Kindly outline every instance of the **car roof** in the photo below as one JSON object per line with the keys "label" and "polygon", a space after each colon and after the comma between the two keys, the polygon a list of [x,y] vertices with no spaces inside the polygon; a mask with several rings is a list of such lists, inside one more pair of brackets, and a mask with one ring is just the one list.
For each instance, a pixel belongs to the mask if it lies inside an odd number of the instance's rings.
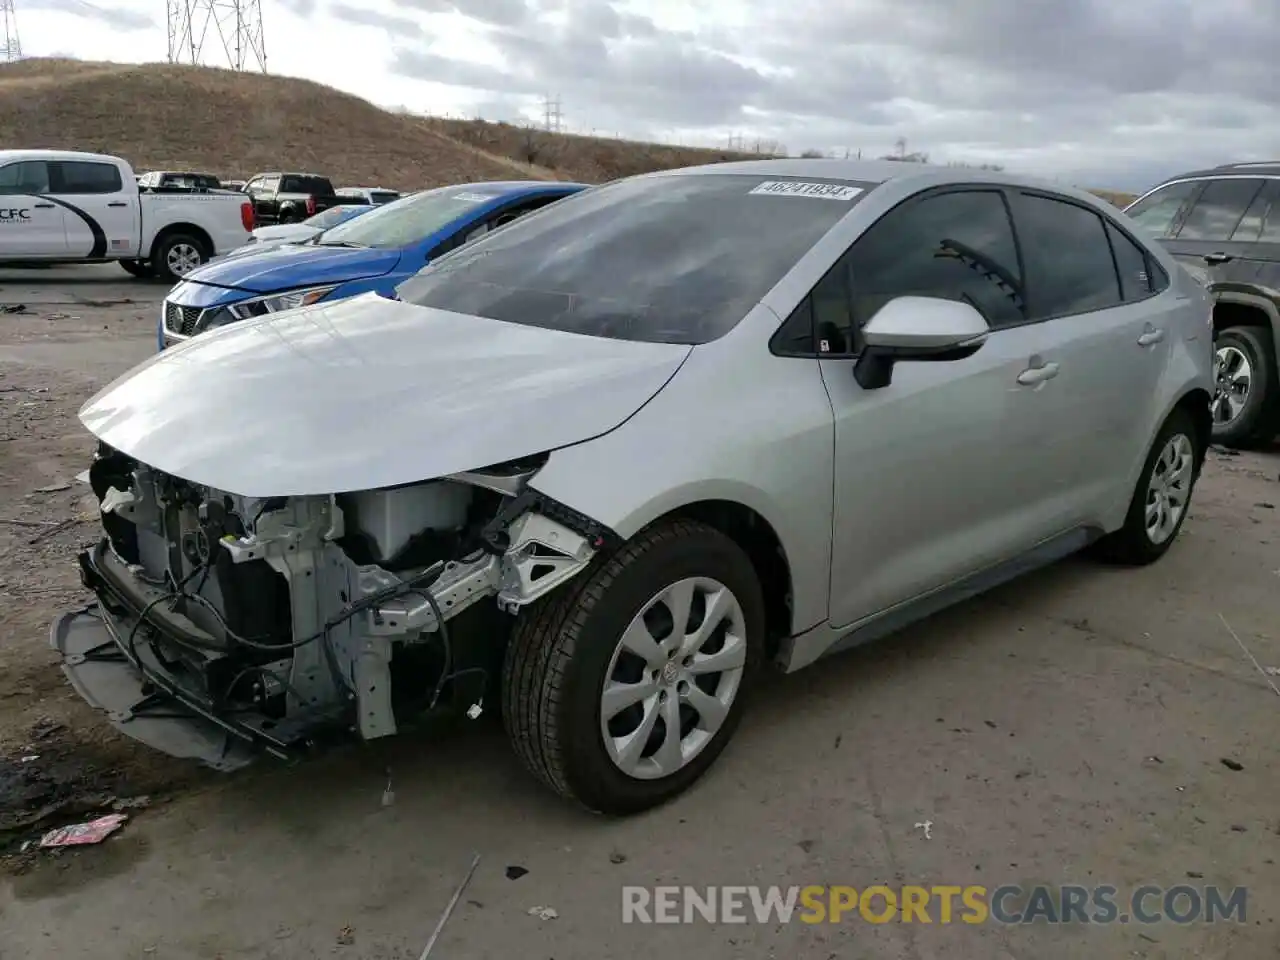
{"label": "car roof", "polygon": [[123,159],[113,155],[76,151],[33,148],[29,149],[10,149],[0,150],[0,161],[13,160],[82,160],[124,163]]}
{"label": "car roof", "polygon": [[633,179],[659,178],[668,176],[728,174],[812,178],[876,185],[892,182],[902,183],[916,189],[957,184],[985,184],[1049,191],[1103,207],[1107,203],[1095,195],[1068,184],[997,170],[893,160],[866,160],[819,158],[775,158],[717,163],[659,171],[639,175]]}
{"label": "car roof", "polygon": [[454,189],[479,190],[496,195],[502,195],[531,192],[586,189],[590,185],[569,181],[556,181],[528,180],[526,181],[486,181],[455,183],[437,188],[443,190]]}
{"label": "car roof", "polygon": [[1223,164],[1216,167],[1190,171],[1171,176],[1162,181],[1161,185],[1183,180],[1228,177],[1280,177],[1280,160],[1271,160],[1267,161],[1253,161]]}

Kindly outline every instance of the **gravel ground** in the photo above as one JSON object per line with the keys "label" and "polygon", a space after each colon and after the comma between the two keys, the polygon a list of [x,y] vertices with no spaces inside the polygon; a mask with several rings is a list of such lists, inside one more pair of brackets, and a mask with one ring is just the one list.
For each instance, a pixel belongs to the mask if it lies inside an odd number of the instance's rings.
{"label": "gravel ground", "polygon": [[[734,744],[701,785],[669,807],[621,823],[583,815],[542,793],[514,763],[493,715],[392,742],[349,748],[296,768],[265,762],[231,778],[197,772],[121,739],[68,689],[45,640],[51,618],[85,599],[72,560],[96,532],[93,503],[75,479],[92,447],[74,414],[89,393],[153,351],[156,287],[119,282],[103,271],[0,277],[0,303],[27,302],[24,313],[0,313],[0,652],[0,849],[8,853],[0,883],[0,958],[417,958],[475,850],[484,858],[431,956],[577,958],[649,956],[883,958],[1274,958],[1280,950],[1280,822],[1276,727],[1280,698],[1241,650],[1246,645],[1264,668],[1280,665],[1280,458],[1273,453],[1212,453],[1182,537],[1162,563],[1140,571],[1114,570],[1073,559],[942,614],[887,641],[765,684]],[[665,884],[979,884],[1248,886],[1246,923],[1081,926],[888,923],[623,926],[620,886]],[[40,831],[145,795],[128,824],[106,843],[69,854],[19,850]],[[554,907],[554,920],[529,914],[535,906]],[[394,802],[381,802],[390,770]]]}

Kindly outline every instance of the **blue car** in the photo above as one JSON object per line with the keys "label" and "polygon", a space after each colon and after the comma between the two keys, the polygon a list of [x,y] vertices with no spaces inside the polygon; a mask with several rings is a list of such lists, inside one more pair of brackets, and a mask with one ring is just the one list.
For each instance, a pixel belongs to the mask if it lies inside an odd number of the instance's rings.
{"label": "blue car", "polygon": [[424,191],[378,207],[324,232],[307,244],[278,246],[253,254],[211,262],[186,275],[170,292],[164,302],[157,333],[160,350],[227,323],[325,301],[333,301],[372,291],[386,295],[432,260],[505,223],[586,188],[585,184],[536,181],[470,183]]}

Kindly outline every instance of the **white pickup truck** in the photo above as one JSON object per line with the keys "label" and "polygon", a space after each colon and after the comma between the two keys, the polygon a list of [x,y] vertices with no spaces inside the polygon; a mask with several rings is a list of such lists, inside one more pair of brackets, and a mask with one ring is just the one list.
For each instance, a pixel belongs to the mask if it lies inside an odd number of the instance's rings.
{"label": "white pickup truck", "polygon": [[19,263],[91,263],[116,261],[131,275],[175,281],[207,260],[245,244],[256,222],[249,197],[229,192],[154,192],[139,186],[128,162],[109,155],[49,150],[0,150],[0,265]]}

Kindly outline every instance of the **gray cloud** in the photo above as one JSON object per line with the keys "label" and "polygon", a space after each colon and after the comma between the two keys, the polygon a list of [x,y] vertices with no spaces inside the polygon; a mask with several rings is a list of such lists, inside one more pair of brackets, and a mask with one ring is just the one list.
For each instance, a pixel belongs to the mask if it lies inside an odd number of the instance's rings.
{"label": "gray cloud", "polygon": [[393,0],[394,6],[429,13],[447,13],[456,12],[483,23],[505,26],[518,26],[529,22],[536,17],[536,8],[532,8],[523,0]]}
{"label": "gray cloud", "polygon": [[115,29],[128,31],[158,28],[155,19],[148,15],[132,10],[100,5],[83,0],[23,0],[22,9],[41,9],[66,13],[97,21]]}
{"label": "gray cloud", "polygon": [[1000,162],[1013,169],[1129,190],[1182,168],[1267,156],[1280,120],[1280,92],[1274,60],[1280,45],[1280,4],[1272,0],[1130,0],[1122,5],[1111,0],[968,0],[860,0],[855,4],[833,4],[826,0],[706,0],[700,11],[734,13],[712,32],[674,32],[601,0],[397,0],[400,6],[435,12],[456,10],[484,24],[505,68],[482,68],[430,51],[394,51],[391,68],[398,74],[481,90],[486,102],[520,108],[531,96],[560,95],[567,123],[620,131],[626,135],[724,143],[730,133],[786,143],[794,152],[807,148],[885,154],[899,136],[937,161]]}
{"label": "gray cloud", "polygon": [[393,37],[408,37],[419,38],[425,35],[422,26],[415,20],[408,17],[390,13],[381,13],[369,8],[352,6],[345,3],[332,3],[327,8],[328,12],[337,19],[351,24],[375,27],[383,30]]}

